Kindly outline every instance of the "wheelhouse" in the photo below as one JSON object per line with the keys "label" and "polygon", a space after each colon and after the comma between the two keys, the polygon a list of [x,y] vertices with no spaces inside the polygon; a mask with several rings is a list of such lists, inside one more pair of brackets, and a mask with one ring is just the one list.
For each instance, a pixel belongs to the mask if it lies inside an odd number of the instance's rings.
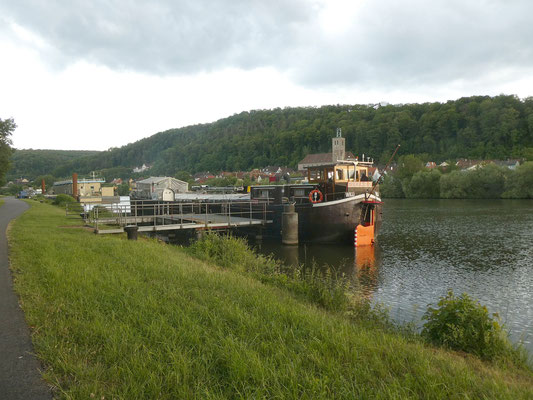
{"label": "wheelhouse", "polygon": [[369,169],[373,164],[369,162],[351,161],[338,161],[340,162],[308,167],[308,182],[318,186],[322,191],[326,201],[336,200],[348,196],[360,194],[371,191],[373,183],[369,174]]}

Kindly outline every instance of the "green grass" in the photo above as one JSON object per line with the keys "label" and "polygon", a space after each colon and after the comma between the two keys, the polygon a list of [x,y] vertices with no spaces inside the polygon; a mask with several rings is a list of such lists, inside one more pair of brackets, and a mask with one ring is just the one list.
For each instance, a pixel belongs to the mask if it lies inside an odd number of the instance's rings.
{"label": "green grass", "polygon": [[327,310],[285,289],[261,282],[238,269],[225,269],[192,257],[183,249],[151,240],[127,241],[124,236],[97,236],[82,228],[70,227],[81,222],[64,217],[64,211],[49,205],[31,202],[31,208],[14,223],[10,232],[11,256],[16,288],[31,329],[36,352],[46,366],[44,377],[55,389],[56,397],[70,399],[102,398],[111,399],[199,399],[238,398],[299,399],[366,398],[370,399],[413,398],[525,399],[533,397],[533,372],[512,365],[500,366],[483,362],[476,358],[430,347],[383,329],[357,323],[342,312]]}

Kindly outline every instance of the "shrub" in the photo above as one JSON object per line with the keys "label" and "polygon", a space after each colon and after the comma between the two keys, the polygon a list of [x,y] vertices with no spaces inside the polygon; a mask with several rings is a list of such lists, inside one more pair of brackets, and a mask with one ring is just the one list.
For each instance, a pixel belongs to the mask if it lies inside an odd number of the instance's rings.
{"label": "shrub", "polygon": [[490,360],[497,358],[505,358],[515,352],[510,343],[505,332],[499,323],[499,318],[497,314],[490,315],[486,307],[471,298],[465,292],[457,298],[450,289],[446,296],[440,298],[437,309],[429,306],[423,317],[426,322],[423,327],[421,334],[430,343],[443,346],[450,349],[462,351],[474,354],[483,359]]}
{"label": "shrub", "polygon": [[506,182],[506,192],[503,193],[502,197],[507,198],[526,198],[533,199],[533,162],[529,161],[521,165],[511,174],[509,178]]}
{"label": "shrub", "polygon": [[401,198],[405,197],[405,195],[402,188],[402,184],[399,178],[396,178],[390,175],[385,175],[380,185],[379,190],[383,198]]}
{"label": "shrub", "polygon": [[419,171],[414,174],[407,186],[405,193],[408,198],[440,198],[440,186],[441,172],[435,169],[433,170],[425,171]]}
{"label": "shrub", "polygon": [[54,200],[52,204],[60,206],[64,206],[65,204],[75,202],[75,200],[72,196],[65,194],[58,194]]}

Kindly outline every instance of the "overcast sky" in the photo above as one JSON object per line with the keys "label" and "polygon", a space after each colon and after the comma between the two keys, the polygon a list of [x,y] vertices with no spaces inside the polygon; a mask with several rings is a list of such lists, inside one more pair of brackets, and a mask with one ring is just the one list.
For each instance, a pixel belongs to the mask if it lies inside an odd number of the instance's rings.
{"label": "overcast sky", "polygon": [[473,95],[515,94],[522,98],[533,95],[533,2],[529,0],[380,0],[153,0],[0,0],[0,119],[13,117],[18,127],[12,139],[16,148],[80,149],[104,149],[121,146],[167,129],[214,121],[242,111],[291,106],[316,106],[331,104],[405,103],[448,100]]}

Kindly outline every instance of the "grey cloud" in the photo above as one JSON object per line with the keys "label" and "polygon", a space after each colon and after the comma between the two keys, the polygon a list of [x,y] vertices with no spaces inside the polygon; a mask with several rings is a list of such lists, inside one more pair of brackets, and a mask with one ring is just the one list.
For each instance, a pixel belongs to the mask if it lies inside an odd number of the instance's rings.
{"label": "grey cloud", "polygon": [[84,0],[64,1],[10,0],[0,5],[0,12],[11,17],[13,21],[41,36],[63,55],[65,63],[80,59],[84,59],[114,68],[121,68],[159,74],[174,73],[188,73],[226,67],[252,68],[267,65],[299,42],[300,31],[314,18],[313,7],[301,0],[288,2],[281,0],[268,1],[254,0],[209,1],[205,0],[181,1],[126,1],[112,0],[88,1]]}
{"label": "grey cloud", "polygon": [[297,69],[303,71],[299,79],[308,84],[324,84],[341,85],[353,83],[363,87],[379,86],[404,87],[411,85],[440,84],[459,79],[468,80],[479,80],[501,69],[532,70],[533,62],[533,25],[528,21],[533,13],[533,4],[528,1],[437,1],[367,2],[361,9],[347,33],[333,41],[324,41],[316,46],[325,50],[323,58],[315,58],[313,63]]}
{"label": "grey cloud", "polygon": [[84,59],[111,67],[160,74],[185,74],[228,67],[244,68],[273,67],[288,73],[300,84],[388,88],[451,82],[458,79],[479,80],[500,69],[530,71],[533,64],[533,24],[528,20],[533,13],[533,3],[527,0],[461,0],[364,1],[347,30],[333,37],[322,32],[317,16],[321,6],[318,1],[295,0],[159,1],[65,1],[9,0],[0,5],[0,13],[44,38],[62,55],[64,63]]}

